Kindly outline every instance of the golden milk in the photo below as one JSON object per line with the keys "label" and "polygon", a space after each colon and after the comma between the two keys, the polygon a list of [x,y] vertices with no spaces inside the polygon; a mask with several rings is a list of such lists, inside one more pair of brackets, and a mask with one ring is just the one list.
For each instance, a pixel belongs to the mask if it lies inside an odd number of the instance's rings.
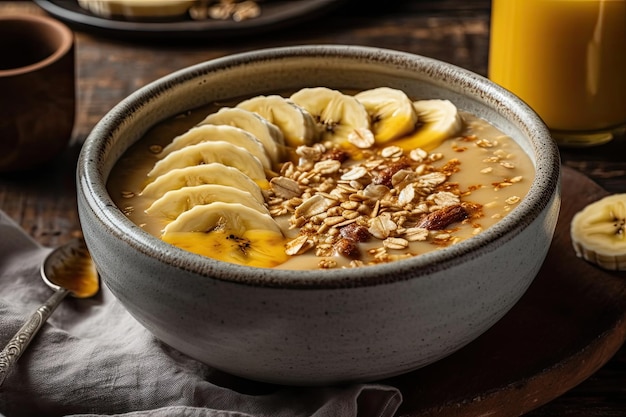
{"label": "golden milk", "polygon": [[489,74],[491,80],[510,90],[532,106],[553,131],[599,131],[626,124],[626,0],[493,0],[492,5]]}

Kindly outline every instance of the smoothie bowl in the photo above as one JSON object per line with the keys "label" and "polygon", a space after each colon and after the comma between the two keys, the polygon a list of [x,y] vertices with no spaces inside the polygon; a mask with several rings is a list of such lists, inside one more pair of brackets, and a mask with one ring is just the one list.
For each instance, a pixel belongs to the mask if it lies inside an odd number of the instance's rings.
{"label": "smoothie bowl", "polygon": [[163,342],[200,361],[237,376],[279,384],[316,385],[380,379],[417,369],[451,354],[484,333],[518,301],[538,273],[550,245],[560,205],[558,151],[542,121],[522,101],[482,77],[446,63],[401,52],[366,47],[322,45],[268,49],[226,57],[186,68],[145,86],[114,107],[91,132],[80,155],[77,175],[79,213],[86,240],[104,282],[134,317]]}

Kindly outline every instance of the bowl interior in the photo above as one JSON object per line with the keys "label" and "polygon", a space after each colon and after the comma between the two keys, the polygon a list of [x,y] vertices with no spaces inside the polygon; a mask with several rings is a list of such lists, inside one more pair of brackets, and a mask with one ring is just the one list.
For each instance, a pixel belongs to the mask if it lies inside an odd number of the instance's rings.
{"label": "bowl interior", "polygon": [[[268,49],[221,58],[186,68],[162,78],[138,90],[111,110],[94,129],[86,141],[79,159],[78,177],[83,192],[96,197],[90,200],[102,221],[118,236],[142,252],[158,254],[165,262],[202,274],[230,280],[252,282],[288,286],[348,286],[376,284],[383,281],[403,279],[404,273],[418,269],[423,273],[461,263],[470,252],[493,250],[499,239],[508,239],[532,220],[546,207],[558,187],[559,169],[558,150],[543,122],[530,108],[515,96],[475,73],[432,59],[401,52],[368,47],[319,45]],[[161,121],[211,102],[288,91],[310,86],[324,86],[337,89],[359,90],[383,86],[401,89],[414,99],[439,98],[451,100],[459,108],[485,119],[514,139],[529,156],[536,169],[536,175],[527,197],[505,218],[475,237],[442,250],[401,261],[354,270],[327,270],[322,280],[317,271],[303,271],[294,277],[293,271],[267,270],[220,263],[170,246],[131,223],[113,203],[106,189],[106,182],[113,166],[121,155],[153,126]]]}

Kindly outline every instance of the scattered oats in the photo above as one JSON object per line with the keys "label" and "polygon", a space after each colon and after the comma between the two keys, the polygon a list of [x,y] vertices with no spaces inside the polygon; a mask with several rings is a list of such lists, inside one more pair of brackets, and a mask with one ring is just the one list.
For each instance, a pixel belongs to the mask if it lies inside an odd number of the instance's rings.
{"label": "scattered oats", "polygon": [[360,190],[364,189],[364,185],[361,183],[355,180],[351,180],[349,183],[350,187],[354,188],[356,190]]}
{"label": "scattered oats", "polygon": [[307,223],[307,219],[303,216],[295,217],[295,215],[289,219],[290,227],[290,229],[300,228],[306,224]]}
{"label": "scattered oats", "polygon": [[439,160],[443,159],[444,155],[441,153],[434,153],[429,155],[429,160],[433,162],[439,161]]}
{"label": "scattered oats", "polygon": [[154,154],[156,154],[160,153],[163,149],[164,148],[160,145],[152,145],[150,146],[149,147],[149,151]]}
{"label": "scattered oats", "polygon": [[406,239],[393,237],[389,237],[383,241],[383,246],[388,249],[400,250],[408,247],[409,243]]}
{"label": "scattered oats", "polygon": [[323,269],[331,269],[336,267],[337,266],[337,262],[335,260],[329,259],[322,259],[318,264],[319,267]]}
{"label": "scattered oats", "polygon": [[324,221],[325,224],[330,226],[334,226],[345,221],[345,218],[343,216],[339,215],[340,216],[334,216],[325,218]]}
{"label": "scattered oats", "polygon": [[414,172],[410,170],[404,169],[400,170],[393,175],[391,179],[391,183],[394,188],[402,188],[415,182],[418,176],[419,175]]}
{"label": "scattered oats", "polygon": [[317,245],[315,250],[316,256],[321,257],[330,257],[332,256],[334,252],[333,245],[329,243],[321,243]]}
{"label": "scattered oats", "polygon": [[302,159],[315,162],[320,160],[323,154],[324,150],[317,147],[312,147],[301,145],[296,148],[295,153]]}
{"label": "scattered oats", "polygon": [[361,149],[366,149],[372,147],[375,143],[374,134],[368,129],[360,129],[356,129],[348,135],[347,141]]}
{"label": "scattered oats", "polygon": [[405,230],[403,234],[404,238],[408,241],[412,242],[417,241],[424,241],[429,237],[429,232],[427,229],[418,227],[413,227]]}
{"label": "scattered oats", "polygon": [[122,212],[127,216],[128,216],[134,212],[134,207],[132,206],[127,206],[123,208]]}
{"label": "scattered oats", "polygon": [[520,197],[516,196],[511,196],[505,200],[506,203],[511,205],[514,204],[518,203],[521,199]]}
{"label": "scattered oats", "polygon": [[349,264],[350,267],[353,268],[364,266],[364,262],[360,260],[351,260]]}
{"label": "scattered oats", "polygon": [[492,201],[483,205],[484,208],[490,208],[495,207],[499,204],[495,201]]}
{"label": "scattered oats", "polygon": [[477,227],[473,229],[472,234],[475,235],[476,235],[482,232],[483,230],[483,228],[481,227]]}
{"label": "scattered oats", "polygon": [[337,160],[330,159],[326,159],[315,163],[314,167],[314,171],[323,174],[331,174],[339,171],[341,166],[341,162]]}
{"label": "scattered oats", "polygon": [[356,212],[358,211],[350,210],[346,210],[342,213],[342,217],[348,220],[349,220],[355,219],[360,216],[360,213]]}
{"label": "scattered oats", "polygon": [[356,180],[361,178],[365,176],[368,172],[366,168],[362,166],[355,166],[349,171],[343,174],[340,178],[340,179],[345,181]]}
{"label": "scattered oats", "polygon": [[500,164],[502,166],[505,168],[510,169],[514,169],[515,167],[516,166],[512,163],[507,161],[501,161]]}
{"label": "scattered oats", "polygon": [[517,183],[522,181],[523,177],[521,176],[516,176],[512,178],[508,181],[512,183]]}
{"label": "scattered oats", "polygon": [[355,210],[360,206],[359,203],[352,201],[346,201],[340,204],[340,206],[341,208],[349,210]]}
{"label": "scattered oats", "polygon": [[302,217],[309,218],[315,215],[326,212],[327,209],[338,203],[334,200],[328,199],[320,195],[315,195],[310,198],[306,200],[296,208],[295,213],[294,212],[295,217]]}
{"label": "scattered oats", "polygon": [[441,233],[434,236],[434,239],[439,241],[446,240],[450,239],[452,237],[451,234],[447,233]]}
{"label": "scattered oats", "polygon": [[387,158],[395,158],[399,157],[403,155],[403,149],[397,146],[390,146],[383,148],[380,153],[382,157]]}
{"label": "scattered oats", "polygon": [[490,141],[487,139],[480,139],[475,142],[478,147],[485,148],[490,148],[494,146],[494,144]]}
{"label": "scattered oats", "polygon": [[122,191],[121,194],[122,198],[127,198],[125,199],[131,198],[135,196],[135,194],[134,192],[125,190],[126,191]]}
{"label": "scattered oats", "polygon": [[498,213],[497,213],[493,215],[492,214],[491,218],[496,219],[500,219],[502,218],[502,214]]}
{"label": "scattered oats", "polygon": [[415,185],[413,184],[409,184],[401,190],[398,196],[397,202],[399,206],[405,206],[410,203],[415,199],[416,194],[415,189]]}
{"label": "scattered oats", "polygon": [[435,203],[438,207],[445,207],[453,205],[456,205],[460,203],[460,198],[456,195],[450,192],[442,191],[443,192],[438,192],[427,197],[427,201],[431,201]]}
{"label": "scattered oats", "polygon": [[380,184],[376,184],[370,183],[372,184],[367,185],[363,191],[364,196],[369,199],[379,199],[383,197],[390,192],[387,186]]}
{"label": "scattered oats", "polygon": [[380,200],[376,200],[374,206],[371,211],[370,214],[370,215],[372,218],[378,216],[380,210],[381,202]]}
{"label": "scattered oats", "polygon": [[490,156],[492,157],[485,158],[483,161],[483,162],[490,163],[495,163],[500,161],[500,158],[496,156]]}
{"label": "scattered oats", "polygon": [[488,174],[492,172],[493,170],[493,168],[491,167],[487,167],[485,168],[481,170],[480,169],[480,173],[484,174]]}
{"label": "scattered oats", "polygon": [[391,232],[397,229],[397,225],[390,217],[389,213],[384,213],[379,216],[374,217],[368,222],[369,226],[368,230],[370,234],[379,239],[383,240],[390,236]]}
{"label": "scattered oats", "polygon": [[410,150],[409,157],[410,159],[416,162],[421,162],[423,161],[428,157],[428,153],[424,150],[420,148],[418,148],[411,151]]}
{"label": "scattered oats", "polygon": [[434,187],[443,183],[447,180],[447,176],[443,173],[439,172],[434,172],[422,175],[417,179],[417,187],[422,188],[430,187]]}
{"label": "scattered oats", "polygon": [[285,199],[289,199],[300,196],[303,193],[298,183],[294,180],[290,178],[282,177],[275,177],[270,180],[270,186],[275,195],[280,198]]}
{"label": "scattered oats", "polygon": [[353,223],[357,223],[359,219],[360,218],[355,218],[351,219],[347,219],[344,221],[335,225],[336,228],[339,229]]}
{"label": "scattered oats", "polygon": [[314,241],[310,240],[308,236],[304,235],[301,235],[288,242],[286,245],[285,253],[290,256],[302,254],[306,252],[314,246]]}

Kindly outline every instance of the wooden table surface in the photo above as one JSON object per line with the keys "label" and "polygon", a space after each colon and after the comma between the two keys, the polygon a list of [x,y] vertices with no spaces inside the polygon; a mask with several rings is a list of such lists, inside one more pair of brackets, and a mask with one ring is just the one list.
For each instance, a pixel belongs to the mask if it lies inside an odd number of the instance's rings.
{"label": "wooden table surface", "polygon": [[[329,13],[287,29],[248,37],[229,39],[204,39],[196,41],[138,41],[105,36],[76,28],[78,102],[75,127],[70,145],[64,154],[43,169],[32,172],[0,175],[0,208],[43,245],[56,246],[66,241],[80,229],[77,215],[74,178],[76,158],[83,142],[93,127],[108,110],[136,89],[171,72],[193,64],[229,54],[267,47],[303,44],[356,44],[396,49],[440,59],[485,75],[487,70],[490,0],[423,0],[382,2],[351,0]],[[577,417],[593,417],[626,416],[626,346],[622,348],[607,364],[581,384],[555,400],[527,414],[532,417],[558,416]],[[561,149],[563,164],[582,172],[612,193],[626,192],[626,138],[619,138],[606,145],[585,149]],[[46,14],[37,5],[28,1],[1,1],[0,14],[19,12]]]}

